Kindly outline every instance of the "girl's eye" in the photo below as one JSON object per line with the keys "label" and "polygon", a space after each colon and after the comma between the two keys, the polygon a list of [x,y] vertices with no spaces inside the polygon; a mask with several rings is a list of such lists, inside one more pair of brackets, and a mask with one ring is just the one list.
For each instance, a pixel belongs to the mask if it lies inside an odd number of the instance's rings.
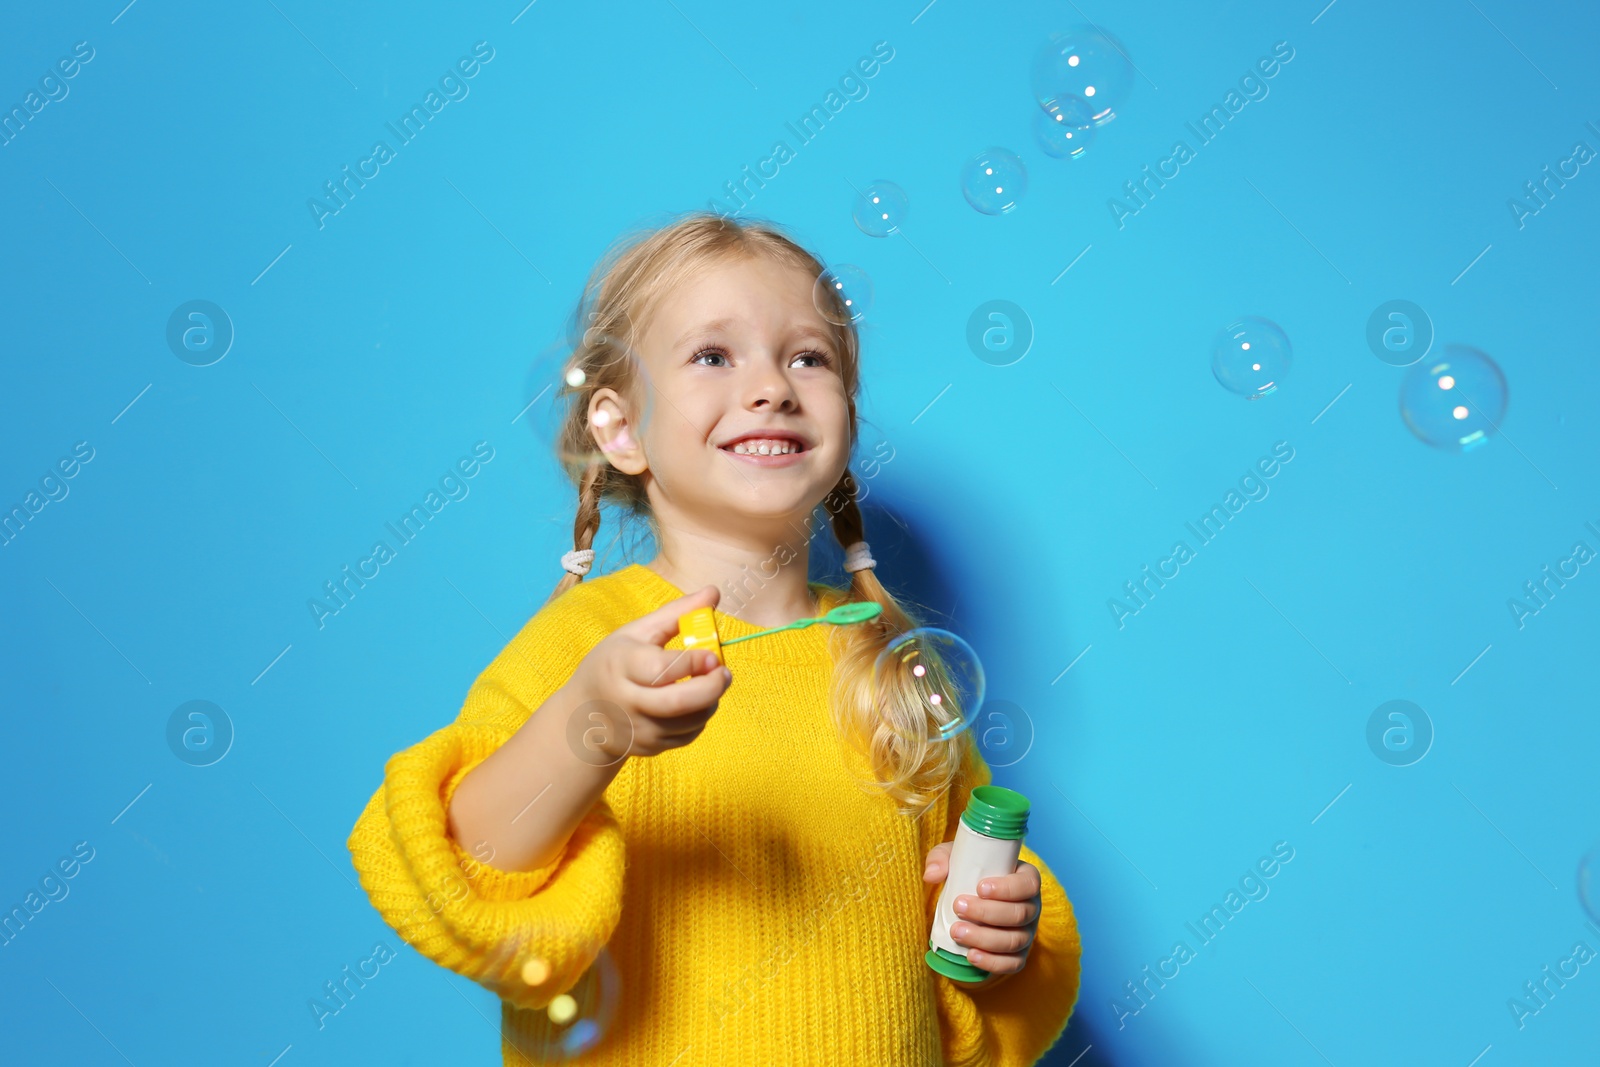
{"label": "girl's eye", "polygon": [[691,363],[697,363],[706,357],[714,357],[725,361],[721,364],[706,363],[701,365],[714,366],[721,366],[726,365],[727,353],[719,348],[711,347],[701,351],[691,358]]}
{"label": "girl's eye", "polygon": [[809,366],[817,367],[826,367],[831,366],[831,358],[824,353],[813,351],[808,351],[798,354],[793,358],[797,359],[812,359],[817,361]]}

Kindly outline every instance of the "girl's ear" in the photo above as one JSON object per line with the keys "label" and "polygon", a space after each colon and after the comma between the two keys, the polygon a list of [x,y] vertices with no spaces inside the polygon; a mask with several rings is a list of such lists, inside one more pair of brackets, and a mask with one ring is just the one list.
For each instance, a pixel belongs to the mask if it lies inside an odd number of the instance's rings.
{"label": "girl's ear", "polygon": [[612,388],[600,388],[591,395],[588,410],[588,430],[601,452],[613,467],[626,474],[637,475],[648,469],[642,447],[636,436],[643,428],[636,428],[630,420],[624,399]]}

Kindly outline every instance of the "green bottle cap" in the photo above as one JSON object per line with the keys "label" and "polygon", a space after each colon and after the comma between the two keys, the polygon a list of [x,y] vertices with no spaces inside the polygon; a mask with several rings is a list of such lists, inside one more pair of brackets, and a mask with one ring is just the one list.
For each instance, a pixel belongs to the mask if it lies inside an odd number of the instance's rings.
{"label": "green bottle cap", "polygon": [[1026,796],[1008,788],[992,785],[982,785],[972,790],[962,821],[973,831],[990,837],[1011,840],[1025,837],[1030,803]]}
{"label": "green bottle cap", "polygon": [[930,939],[930,949],[925,955],[925,961],[930,968],[949,978],[966,981],[979,982],[989,977],[991,973],[968,963],[965,958],[941,948],[934,948]]}

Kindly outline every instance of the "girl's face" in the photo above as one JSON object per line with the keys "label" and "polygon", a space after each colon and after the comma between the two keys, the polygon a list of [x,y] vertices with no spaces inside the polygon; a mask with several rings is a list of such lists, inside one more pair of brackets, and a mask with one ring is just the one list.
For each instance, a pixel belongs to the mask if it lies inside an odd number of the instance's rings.
{"label": "girl's face", "polygon": [[[648,491],[656,516],[665,523],[722,524],[737,518],[780,521],[807,515],[836,486],[849,460],[848,410],[838,351],[828,324],[813,304],[813,277],[796,268],[758,256],[704,266],[661,300],[638,343],[637,356],[650,383],[644,426],[615,390],[597,389],[590,402],[591,423],[599,410],[611,462],[630,475],[649,471]],[[623,422],[633,443],[613,447]]]}

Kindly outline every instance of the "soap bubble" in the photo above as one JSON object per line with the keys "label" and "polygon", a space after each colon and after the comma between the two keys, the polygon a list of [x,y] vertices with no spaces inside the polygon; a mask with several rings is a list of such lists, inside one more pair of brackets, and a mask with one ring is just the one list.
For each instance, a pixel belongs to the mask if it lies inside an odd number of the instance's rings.
{"label": "soap bubble", "polygon": [[1053,102],[1034,115],[1035,138],[1042,150],[1056,158],[1081,159],[1094,136],[1094,126],[1075,127],[1066,111]]}
{"label": "soap bubble", "polygon": [[1075,126],[1103,125],[1115,118],[1115,109],[1125,99],[1132,86],[1135,70],[1118,40],[1103,31],[1085,25],[1063,33],[1052,33],[1050,41],[1037,54],[1032,67],[1031,84],[1035,99],[1046,111],[1055,106]]}
{"label": "soap bubble", "polygon": [[1022,160],[1005,148],[991,146],[968,160],[962,168],[960,177],[963,194],[971,206],[985,214],[998,215],[1011,211],[1027,190],[1027,170]]}
{"label": "soap bubble", "polygon": [[983,704],[985,692],[985,675],[977,654],[965,640],[946,630],[922,626],[908,631],[894,639],[878,656],[874,666],[874,684],[879,693],[909,691],[914,693],[927,719],[929,740],[939,741],[952,739],[972,726]]}
{"label": "soap bubble", "polygon": [[[534,1063],[542,1064],[569,1061],[584,1055],[600,1043],[612,1025],[621,999],[620,973],[607,948],[602,947],[595,961],[572,988],[554,997],[544,1009],[515,1008],[506,1015],[502,1032],[506,1042]],[[552,977],[548,963],[531,955],[521,967],[522,980],[538,979],[527,984],[538,985]]]}
{"label": "soap bubble", "polygon": [[[655,404],[655,392],[641,356],[622,340],[592,328],[576,338],[582,345],[566,339],[546,346],[534,359],[525,383],[525,407],[512,421],[526,420],[544,450],[570,472],[579,472],[593,462],[605,461],[609,452],[642,442]],[[596,411],[586,433],[568,437],[567,420],[573,406],[600,386],[608,386],[632,400],[628,413],[614,415],[608,407]]]}
{"label": "soap bubble", "polygon": [[1600,842],[1580,860],[1578,871],[1578,890],[1580,903],[1596,923],[1600,923]]}
{"label": "soap bubble", "polygon": [[1225,327],[1217,336],[1213,345],[1212,366],[1215,377],[1226,388],[1252,401],[1275,391],[1292,364],[1291,345],[1284,331],[1270,320],[1254,316],[1246,316]]}
{"label": "soap bubble", "polygon": [[1464,452],[1484,444],[1502,422],[1508,403],[1507,384],[1500,369],[1490,357],[1473,347],[1447,344],[1439,355],[1414,364],[1403,379],[1400,391],[1400,410],[1407,427],[1424,442],[1449,451]]}
{"label": "soap bubble", "polygon": [[836,325],[859,322],[873,304],[873,287],[869,275],[860,267],[850,264],[839,264],[824,271],[814,284],[813,297],[815,307],[826,320]]}
{"label": "soap bubble", "polygon": [[880,179],[867,186],[856,199],[853,215],[857,227],[869,236],[884,237],[897,233],[909,210],[908,198],[904,190],[895,183]]}

